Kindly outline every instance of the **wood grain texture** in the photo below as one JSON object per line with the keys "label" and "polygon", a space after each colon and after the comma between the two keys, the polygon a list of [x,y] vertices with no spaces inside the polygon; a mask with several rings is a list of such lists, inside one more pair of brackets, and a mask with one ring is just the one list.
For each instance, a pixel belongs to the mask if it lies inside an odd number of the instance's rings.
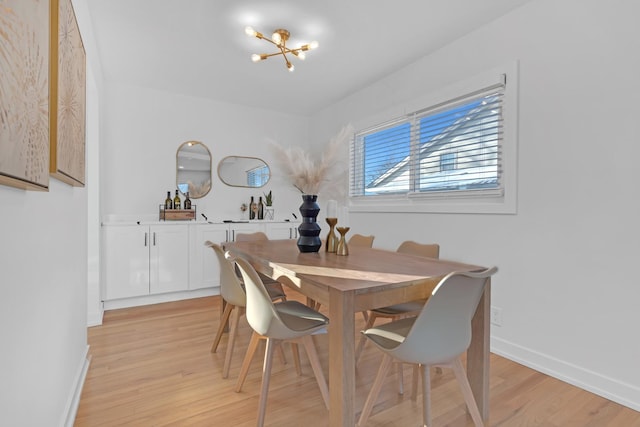
{"label": "wood grain texture", "polygon": [[[233,391],[251,332],[245,318],[241,319],[229,379],[223,379],[224,350],[212,355],[210,348],[220,319],[221,297],[209,297],[197,299],[110,311],[105,312],[103,325],[88,329],[92,360],[81,398],[75,426],[255,426],[261,378],[261,356],[252,364],[241,394]],[[495,355],[491,353],[490,398],[490,419],[487,426],[528,426],[561,427],[569,426],[640,427],[640,413]],[[307,358],[301,358],[303,376],[297,376],[292,364],[290,349],[286,346],[288,365],[274,359],[265,422],[266,426],[329,427],[328,414]],[[385,381],[367,426],[419,426],[422,419],[422,406],[411,399],[409,393],[400,396],[393,368]],[[463,396],[452,372],[446,368],[442,374],[432,373],[432,417],[434,426],[471,427],[473,423],[465,408]],[[369,346],[364,351],[356,369],[355,407],[358,415],[370,390],[382,357],[376,349]],[[328,373],[328,336],[314,336],[323,372]],[[404,382],[410,384],[413,371],[407,367],[404,371]],[[357,331],[364,326],[364,320],[358,314],[355,318]],[[304,301],[304,297],[287,289],[290,298]],[[226,350],[228,334],[224,335],[219,348]]]}

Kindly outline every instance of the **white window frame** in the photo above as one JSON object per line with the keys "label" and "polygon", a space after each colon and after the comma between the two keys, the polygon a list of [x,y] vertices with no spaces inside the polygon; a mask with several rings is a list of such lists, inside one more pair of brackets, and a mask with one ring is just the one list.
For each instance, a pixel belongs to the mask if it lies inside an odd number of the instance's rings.
{"label": "white window frame", "polygon": [[[403,105],[390,108],[391,111],[403,111],[410,113],[448,102],[506,80],[503,102],[503,139],[501,143],[502,167],[500,189],[485,189],[445,192],[426,192],[383,195],[349,196],[350,210],[356,212],[394,212],[457,213],[482,213],[513,214],[517,213],[517,182],[518,108],[518,63],[514,61],[463,81],[445,87],[434,93],[426,94]],[[356,125],[357,133],[361,130],[384,126],[397,121],[397,118],[388,117],[384,118],[379,115]],[[350,169],[350,182],[353,182],[353,170]],[[352,162],[358,160],[352,158]]]}

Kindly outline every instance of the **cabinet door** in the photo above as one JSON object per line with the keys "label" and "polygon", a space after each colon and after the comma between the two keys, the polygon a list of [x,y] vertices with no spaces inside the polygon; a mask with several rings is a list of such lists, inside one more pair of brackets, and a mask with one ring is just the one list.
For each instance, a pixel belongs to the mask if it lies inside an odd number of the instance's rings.
{"label": "cabinet door", "polygon": [[104,298],[108,300],[145,295],[149,294],[149,252],[150,236],[148,227],[134,226],[105,226],[103,230],[104,242],[104,265],[105,283]]}
{"label": "cabinet door", "polygon": [[229,227],[225,224],[205,224],[191,227],[192,231],[190,235],[191,240],[189,285],[189,289],[195,289],[220,286],[220,273],[219,264],[212,249],[203,245],[207,240],[218,244],[227,241]]}
{"label": "cabinet door", "polygon": [[294,223],[287,222],[277,223],[268,223],[266,233],[270,239],[294,239],[298,237],[297,230],[298,224]]}
{"label": "cabinet door", "polygon": [[188,272],[189,261],[188,246],[188,225],[163,225],[150,227],[150,262],[149,266],[150,276],[150,294],[187,290],[189,281]]}
{"label": "cabinet door", "polygon": [[230,241],[235,241],[236,234],[241,233],[265,232],[265,228],[264,223],[256,222],[252,222],[248,223],[230,223],[230,235],[229,237]]}

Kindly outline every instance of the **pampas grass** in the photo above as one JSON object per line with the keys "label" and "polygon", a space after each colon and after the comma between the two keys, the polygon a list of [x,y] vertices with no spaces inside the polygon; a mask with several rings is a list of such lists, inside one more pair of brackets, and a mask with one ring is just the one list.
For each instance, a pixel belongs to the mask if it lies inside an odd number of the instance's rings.
{"label": "pampas grass", "polygon": [[345,162],[340,161],[339,156],[340,150],[348,145],[354,129],[349,125],[342,128],[338,134],[330,140],[320,159],[313,159],[309,152],[297,146],[285,148],[273,141],[270,145],[276,155],[276,160],[280,168],[294,187],[304,194],[311,194],[316,195],[331,188],[335,192],[345,192],[339,184],[347,184],[343,182],[346,175]]}

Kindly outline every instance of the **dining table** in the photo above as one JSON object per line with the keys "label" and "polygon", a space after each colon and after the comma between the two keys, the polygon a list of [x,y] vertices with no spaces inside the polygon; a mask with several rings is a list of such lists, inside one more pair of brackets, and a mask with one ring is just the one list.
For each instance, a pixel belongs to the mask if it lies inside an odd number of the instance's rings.
{"label": "dining table", "polygon": [[[329,423],[331,427],[356,425],[355,393],[356,389],[355,352],[355,314],[371,309],[429,297],[436,286],[443,277],[454,271],[467,272],[485,270],[482,266],[442,259],[426,258],[388,250],[356,246],[350,247],[347,255],[326,252],[324,246],[317,252],[300,252],[295,239],[236,242],[228,242],[223,245],[234,256],[242,257],[249,261],[257,271],[294,288],[309,299],[318,302],[328,310],[329,324]],[[467,375],[482,417],[486,421],[489,416],[489,363],[490,333],[489,316],[491,288],[489,280],[472,321],[472,340],[467,353]]]}

